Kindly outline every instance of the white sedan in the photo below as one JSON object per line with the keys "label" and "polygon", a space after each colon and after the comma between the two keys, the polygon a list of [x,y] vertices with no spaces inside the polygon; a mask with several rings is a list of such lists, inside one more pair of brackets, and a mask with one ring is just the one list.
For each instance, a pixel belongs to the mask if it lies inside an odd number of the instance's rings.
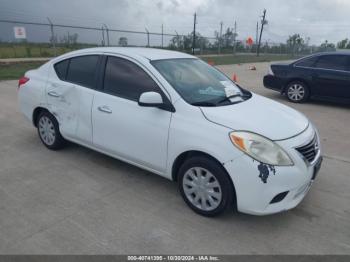
{"label": "white sedan", "polygon": [[35,70],[28,71],[19,81],[18,91],[21,110],[37,129],[40,139],[47,148],[54,150],[62,148],[68,140],[85,146],[178,182],[179,191],[185,201],[195,212],[207,216],[214,216],[230,208],[246,213],[260,215],[270,214],[290,209],[299,204],[307,193],[321,165],[322,160],[318,134],[316,129],[304,115],[288,107],[243,89],[218,70],[195,57],[183,53],[146,48],[111,48],[86,49],[72,52],[53,59]]}

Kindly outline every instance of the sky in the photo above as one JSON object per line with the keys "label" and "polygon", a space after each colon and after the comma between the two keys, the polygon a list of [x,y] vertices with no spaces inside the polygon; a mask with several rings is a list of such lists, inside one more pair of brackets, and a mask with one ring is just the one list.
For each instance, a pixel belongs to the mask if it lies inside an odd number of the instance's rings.
{"label": "sky", "polygon": [[[54,23],[84,26],[101,27],[104,23],[110,28],[143,31],[147,28],[150,32],[161,32],[162,23],[165,33],[176,34],[187,34],[193,30],[193,14],[197,12],[197,32],[205,36],[213,37],[215,31],[219,31],[222,21],[224,30],[228,27],[233,27],[236,20],[237,24],[238,39],[245,39],[250,36],[255,39],[257,21],[260,21],[263,10],[266,9],[268,24],[265,28],[262,39],[271,42],[285,42],[289,35],[298,33],[303,37],[310,37],[310,44],[319,44],[326,40],[335,43],[350,36],[350,0],[230,0],[98,0],[0,0],[0,19],[5,19],[47,23],[47,16]],[[27,26],[27,32],[28,38],[43,41],[49,37],[49,31],[47,27],[37,27]],[[13,24],[5,24],[0,22],[0,39],[6,39],[13,38]],[[101,33],[95,32],[79,32],[81,41],[100,41]],[[73,29],[56,29],[58,34],[75,33]],[[111,34],[112,41],[117,41],[121,34]],[[153,37],[151,41],[160,41],[159,37]]]}

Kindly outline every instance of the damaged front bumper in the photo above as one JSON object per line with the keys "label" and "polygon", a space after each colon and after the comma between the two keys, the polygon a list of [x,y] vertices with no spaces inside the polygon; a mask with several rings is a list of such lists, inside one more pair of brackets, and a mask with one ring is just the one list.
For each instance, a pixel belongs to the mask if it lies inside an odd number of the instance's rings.
{"label": "damaged front bumper", "polygon": [[252,159],[247,155],[243,155],[235,160],[224,163],[225,168],[231,177],[235,186],[237,201],[237,208],[240,212],[257,215],[266,215],[280,212],[291,209],[298,205],[303,199],[309,190],[320,168],[322,161],[321,150],[320,148],[314,160],[310,163],[300,155],[300,154],[295,148],[312,139],[316,133],[318,141],[317,131],[310,125],[303,133],[295,137],[286,140],[276,141],[280,146],[286,150],[294,162],[294,166],[273,166],[264,164]]}

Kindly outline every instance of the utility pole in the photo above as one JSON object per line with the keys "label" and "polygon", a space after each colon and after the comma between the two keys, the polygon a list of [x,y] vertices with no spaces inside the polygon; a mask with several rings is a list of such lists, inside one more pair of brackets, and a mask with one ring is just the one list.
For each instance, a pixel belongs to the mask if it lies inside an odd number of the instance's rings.
{"label": "utility pole", "polygon": [[222,35],[222,30],[223,22],[220,22],[220,33],[219,40],[218,53],[220,54],[221,53],[221,49]]}
{"label": "utility pole", "polygon": [[177,36],[176,39],[177,48],[180,49],[180,45],[179,44],[180,40],[178,32],[175,30],[176,36]]}
{"label": "utility pole", "polygon": [[257,56],[259,56],[260,52],[260,48],[262,35],[264,26],[266,22],[265,17],[266,19],[266,9],[264,9],[263,13],[263,17],[261,23],[261,29],[259,39],[257,50]]}
{"label": "utility pole", "polygon": [[102,28],[102,46],[105,46],[105,40],[104,31],[104,27],[102,26],[101,30]]}
{"label": "utility pole", "polygon": [[162,32],[162,49],[163,47],[163,43],[164,45],[163,40],[163,23],[161,28]]}
{"label": "utility pole", "polygon": [[109,30],[106,24],[103,24],[103,26],[104,26],[106,30],[107,42],[107,46],[111,45],[110,44],[109,37]]}
{"label": "utility pole", "polygon": [[54,56],[58,55],[57,54],[56,49],[56,43],[55,45],[56,39],[54,33],[54,28],[53,24],[49,18],[47,16],[47,20],[48,20],[50,25],[51,35],[52,44],[54,51]]}
{"label": "utility pole", "polygon": [[194,15],[194,23],[193,36],[192,51],[193,56],[195,52],[195,45],[196,29],[196,25],[197,21],[196,16],[196,12]]}
{"label": "utility pole", "polygon": [[259,23],[257,20],[256,29],[256,35],[255,42],[257,45],[258,41],[258,37],[259,31],[258,33],[259,29]]}
{"label": "utility pole", "polygon": [[147,47],[150,47],[150,43],[149,32],[146,27],[145,30],[147,34]]}
{"label": "utility pole", "polygon": [[234,27],[234,43],[233,52],[235,55],[236,51],[236,44],[237,30],[237,23],[235,20]]}

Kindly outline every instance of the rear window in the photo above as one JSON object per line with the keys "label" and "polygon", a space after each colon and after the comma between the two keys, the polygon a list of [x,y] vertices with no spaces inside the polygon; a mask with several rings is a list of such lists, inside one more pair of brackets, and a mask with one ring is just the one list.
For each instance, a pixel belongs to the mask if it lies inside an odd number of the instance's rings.
{"label": "rear window", "polygon": [[302,60],[301,61],[296,63],[296,66],[309,67],[314,67],[316,60],[317,62],[318,57],[312,57],[310,58],[306,58]]}
{"label": "rear window", "polygon": [[54,67],[57,75],[59,79],[64,80],[66,79],[67,71],[69,63],[69,59],[68,59],[66,60],[65,60],[55,64]]}
{"label": "rear window", "polygon": [[97,55],[89,55],[87,56],[83,56],[72,58],[70,60],[68,71],[66,79],[67,81],[90,88],[94,88],[95,84],[95,79],[96,71],[97,67],[98,57]]}
{"label": "rear window", "polygon": [[319,57],[319,58],[316,64],[316,68],[325,69],[337,70],[348,71],[348,56],[342,55],[326,55]]}

